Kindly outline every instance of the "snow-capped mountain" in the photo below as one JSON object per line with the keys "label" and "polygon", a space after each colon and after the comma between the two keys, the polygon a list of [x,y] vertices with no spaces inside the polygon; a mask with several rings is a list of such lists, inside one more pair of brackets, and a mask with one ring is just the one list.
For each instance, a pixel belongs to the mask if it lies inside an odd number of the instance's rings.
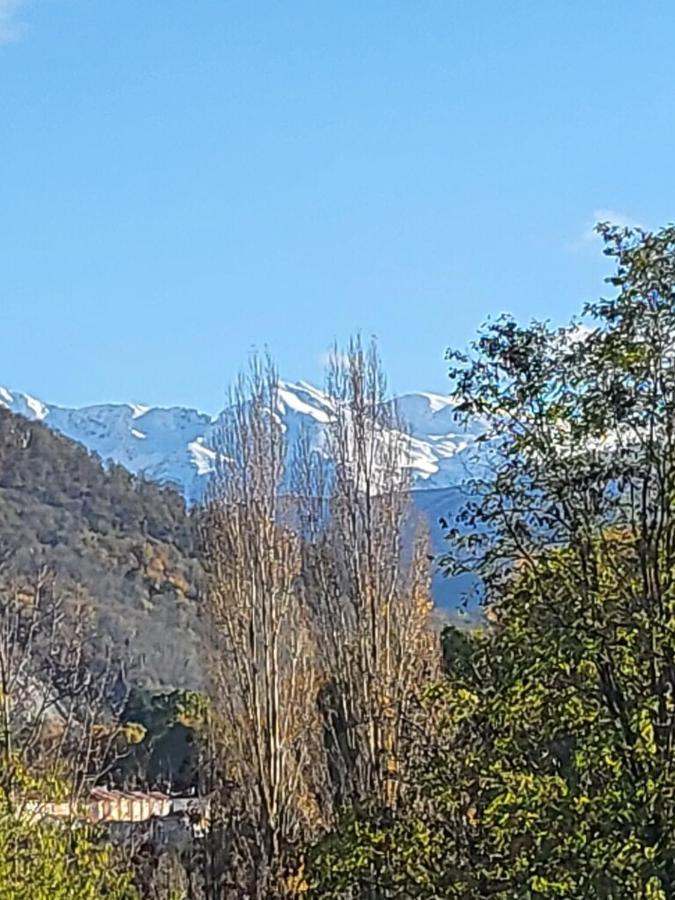
{"label": "snow-capped mountain", "polygon": [[80,443],[99,455],[104,461],[113,460],[136,474],[142,473],[154,480],[175,483],[190,501],[197,499],[200,493],[199,481],[211,468],[213,454],[204,443],[204,437],[212,426],[212,417],[190,409],[178,408],[153,408],[131,404],[106,404],[74,409],[45,403],[28,395],[0,387],[0,405],[33,420],[40,420],[51,428]]}
{"label": "snow-capped mountain", "polygon": [[[51,404],[19,392],[0,387],[0,405],[33,420],[39,420],[98,454],[104,461],[113,460],[133,472],[155,480],[175,483],[191,503],[200,498],[215,459],[215,438],[221,416],[213,418],[196,410],[180,407],[163,408],[126,404],[106,404],[73,409]],[[482,429],[479,422],[465,428],[456,421],[453,403],[448,397],[430,393],[413,393],[395,399],[397,410],[409,433],[405,465],[410,468],[415,490],[453,487],[466,479],[473,442]],[[308,430],[317,449],[324,445],[325,430],[332,413],[331,399],[310,384],[280,382],[277,412],[291,444],[301,429]]]}
{"label": "snow-capped mountain", "polygon": [[[133,472],[161,482],[173,483],[181,490],[189,504],[201,499],[216,458],[216,436],[224,412],[215,418],[193,409],[178,407],[164,408],[125,404],[105,404],[73,409],[48,403],[23,393],[0,387],[0,405],[32,420],[39,420],[98,454],[104,462],[113,460]],[[443,549],[442,533],[438,525],[438,517],[451,515],[465,500],[461,487],[485,458],[487,444],[475,444],[475,439],[485,430],[478,420],[463,427],[456,419],[453,403],[447,396],[421,392],[403,395],[395,400],[399,418],[406,424],[407,448],[401,463],[410,469],[416,504],[429,521],[433,543],[437,553]],[[327,454],[326,427],[332,415],[332,402],[324,392],[306,383],[280,382],[276,410],[291,446],[299,433],[308,434],[317,452]],[[434,594],[439,605],[447,610],[457,607],[467,586],[466,579],[448,581],[437,575],[434,579]]]}

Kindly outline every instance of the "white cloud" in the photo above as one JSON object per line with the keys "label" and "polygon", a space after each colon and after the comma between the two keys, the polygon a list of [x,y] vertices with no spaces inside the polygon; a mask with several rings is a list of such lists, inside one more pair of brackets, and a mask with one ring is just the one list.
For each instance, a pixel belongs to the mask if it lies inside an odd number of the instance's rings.
{"label": "white cloud", "polygon": [[589,224],[583,236],[585,241],[590,241],[594,240],[599,236],[594,232],[595,225],[599,222],[609,222],[614,225],[622,227],[638,228],[643,226],[638,221],[623,213],[610,209],[598,209],[593,212],[591,225]]}
{"label": "white cloud", "polygon": [[9,43],[18,39],[21,33],[22,25],[18,18],[19,13],[24,4],[24,0],[0,0],[0,44]]}
{"label": "white cloud", "polygon": [[620,212],[610,209],[601,209],[593,211],[593,218],[595,222],[605,221],[609,221],[613,224],[620,226],[631,227],[642,227],[638,221]]}
{"label": "white cloud", "polygon": [[611,224],[623,227],[643,227],[642,224],[630,216],[618,211],[610,209],[596,209],[579,237],[566,245],[566,249],[571,252],[577,252],[600,238],[595,231],[595,226],[600,222],[610,222]]}

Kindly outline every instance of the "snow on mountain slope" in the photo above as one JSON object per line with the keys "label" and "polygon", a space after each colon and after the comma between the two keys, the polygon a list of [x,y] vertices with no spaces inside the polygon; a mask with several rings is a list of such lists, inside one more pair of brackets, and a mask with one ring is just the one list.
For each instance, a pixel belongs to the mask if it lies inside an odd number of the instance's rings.
{"label": "snow on mountain slope", "polygon": [[[0,387],[0,404],[30,419],[37,419],[100,455],[103,460],[112,460],[135,472],[156,480],[176,483],[190,503],[200,498],[215,459],[214,440],[222,415],[214,419],[193,409],[148,407],[131,404],[107,404],[74,409],[45,403],[28,395]],[[452,401],[447,397],[430,393],[406,394],[395,401],[399,415],[410,434],[407,458],[401,463],[410,467],[415,489],[435,489],[453,486],[465,480],[469,471],[473,442],[482,429],[479,422],[464,428],[456,421]],[[277,411],[291,445],[301,429],[309,432],[313,444],[319,452],[325,452],[326,426],[332,415],[331,399],[320,390],[303,382],[295,384],[281,381],[279,387]]]}
{"label": "snow on mountain slope", "polygon": [[214,454],[204,439],[212,423],[211,417],[193,410],[178,407],[168,409],[144,407],[132,404],[109,404],[73,409],[43,403],[28,395],[0,387],[0,405],[30,419],[39,419],[51,428],[82,444],[106,461],[111,460],[121,464],[134,473],[146,475],[149,479],[175,483],[190,502],[201,495],[201,483],[210,470]]}
{"label": "snow on mountain slope", "polygon": [[[175,484],[183,493],[189,504],[199,500],[214,466],[216,435],[225,411],[215,418],[195,410],[180,407],[164,408],[125,404],[104,404],[74,409],[46,403],[26,394],[0,387],[0,405],[32,420],[39,420],[96,453],[105,461],[113,460],[136,474],[142,474],[151,479]],[[438,518],[451,512],[463,502],[462,485],[485,457],[487,444],[474,445],[475,439],[484,429],[478,420],[463,428],[456,420],[454,406],[449,397],[430,393],[412,393],[393,400],[409,435],[406,457],[401,463],[411,468],[416,505],[429,520],[435,552],[442,552],[443,544]],[[300,433],[308,434],[313,447],[328,458],[326,428],[333,411],[331,399],[320,390],[304,382],[290,383],[282,381],[279,385],[277,412],[291,446]],[[434,580],[434,594],[440,607],[456,608],[466,585],[456,580],[446,580],[437,576]]]}

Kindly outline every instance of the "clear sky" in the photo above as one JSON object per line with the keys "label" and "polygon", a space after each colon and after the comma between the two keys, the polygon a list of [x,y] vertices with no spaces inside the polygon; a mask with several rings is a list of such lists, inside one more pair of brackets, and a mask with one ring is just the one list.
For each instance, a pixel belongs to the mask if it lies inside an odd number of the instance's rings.
{"label": "clear sky", "polygon": [[656,226],[675,218],[675,4],[670,0],[509,0],[70,0],[0,0],[0,383],[64,405],[116,400],[197,406],[213,413],[251,346],[269,344],[285,377],[321,382],[321,356],[331,341],[357,330],[378,335],[394,389],[446,390],[445,347],[464,344],[487,315],[509,310],[521,317],[568,318],[584,300],[602,294],[606,264],[588,230],[598,214]]}

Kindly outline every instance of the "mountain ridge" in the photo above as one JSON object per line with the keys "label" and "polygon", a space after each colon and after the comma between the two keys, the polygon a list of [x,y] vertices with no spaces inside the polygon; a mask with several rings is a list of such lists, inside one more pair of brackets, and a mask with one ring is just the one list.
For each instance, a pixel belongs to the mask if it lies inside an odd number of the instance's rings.
{"label": "mountain ridge", "polygon": [[[52,429],[81,444],[105,460],[121,464],[134,474],[177,486],[190,504],[203,497],[206,481],[215,466],[217,434],[225,410],[214,416],[183,406],[147,406],[134,403],[115,403],[70,407],[49,403],[28,394],[0,386],[0,405],[33,421],[40,421]],[[413,392],[391,399],[406,426],[407,458],[404,464],[410,471],[414,491],[454,487],[466,480],[472,468],[471,455],[475,439],[483,430],[480,421],[463,425],[456,421],[455,407],[451,397],[430,392]],[[302,427],[309,430],[314,446],[323,453],[325,428],[330,420],[332,401],[324,392],[307,382],[279,381],[277,412],[291,444]]]}

